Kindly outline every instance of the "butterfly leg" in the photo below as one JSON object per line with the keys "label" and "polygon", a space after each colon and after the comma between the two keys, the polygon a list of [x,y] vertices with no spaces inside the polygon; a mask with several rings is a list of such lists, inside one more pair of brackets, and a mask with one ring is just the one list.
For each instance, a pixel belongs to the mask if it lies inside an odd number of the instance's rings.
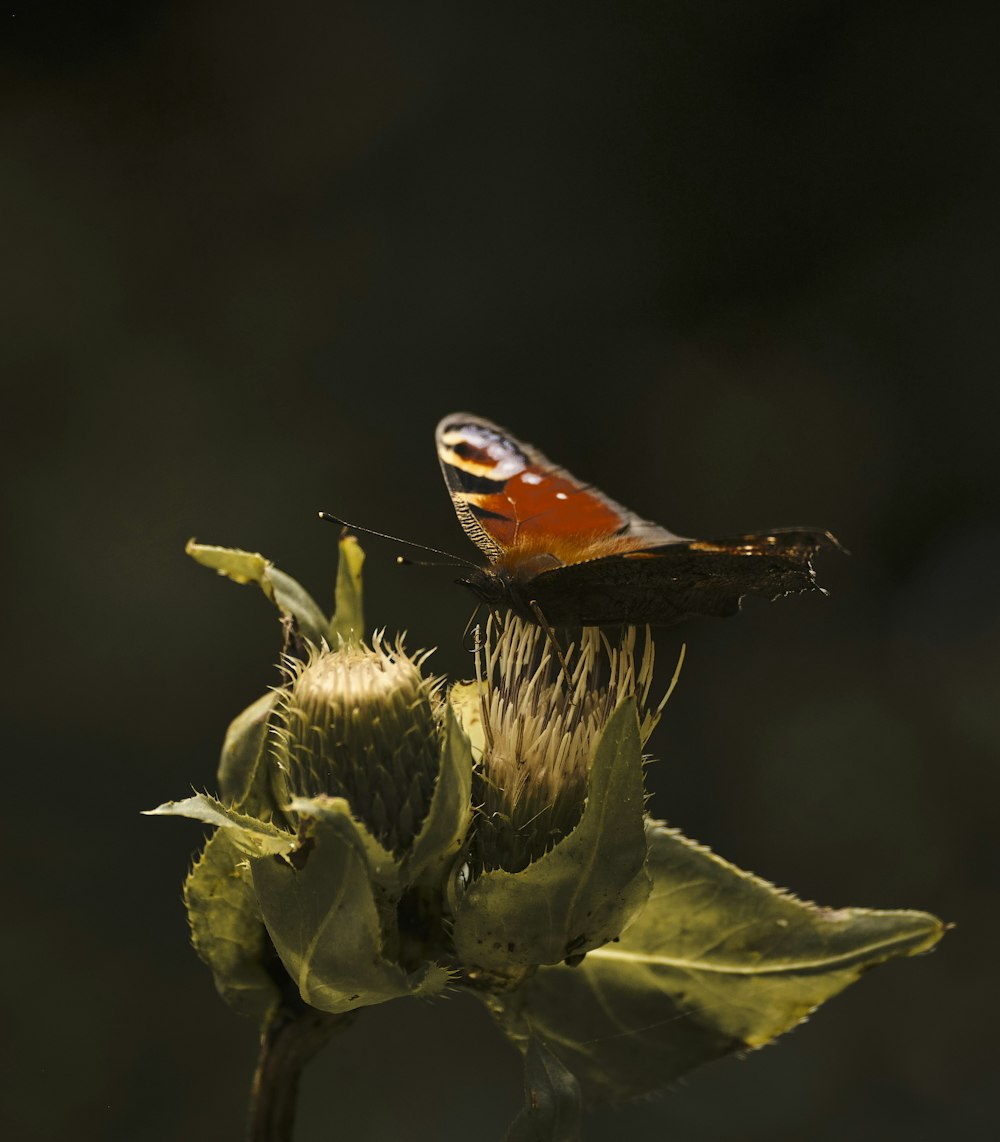
{"label": "butterfly leg", "polygon": [[[463,632],[462,643],[463,649],[470,653],[477,654],[480,650],[477,626],[477,620],[483,607],[483,603],[478,603],[470,617]],[[470,643],[470,635],[474,636]]]}
{"label": "butterfly leg", "polygon": [[548,639],[554,650],[561,667],[567,687],[567,692],[571,697],[573,693],[572,681],[568,665],[554,629],[547,621],[537,601],[529,599],[529,607],[539,625],[545,632]]}

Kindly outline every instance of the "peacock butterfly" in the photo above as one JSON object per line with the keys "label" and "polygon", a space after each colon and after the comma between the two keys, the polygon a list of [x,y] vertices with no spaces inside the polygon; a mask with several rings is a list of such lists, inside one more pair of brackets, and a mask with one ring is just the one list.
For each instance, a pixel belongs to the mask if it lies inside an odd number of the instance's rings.
{"label": "peacock butterfly", "polygon": [[829,531],[795,528],[716,539],[686,539],[640,517],[548,460],[542,453],[486,419],[465,412],[445,416],[436,429],[437,452],[456,513],[465,531],[488,558],[489,564],[460,581],[491,607],[509,608],[525,619],[558,628],[581,625],[626,624],[670,625],[696,615],[728,616],[737,612],[744,595],[758,595],[772,600],[787,594],[818,590],[811,559],[820,548],[841,546]]}

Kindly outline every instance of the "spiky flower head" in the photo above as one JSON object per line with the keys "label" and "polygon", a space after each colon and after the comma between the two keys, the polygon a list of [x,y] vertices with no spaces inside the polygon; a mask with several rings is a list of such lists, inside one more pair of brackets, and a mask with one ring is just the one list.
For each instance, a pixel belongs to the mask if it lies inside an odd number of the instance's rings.
{"label": "spiky flower head", "polygon": [[599,628],[583,628],[579,640],[562,652],[545,629],[509,614],[502,619],[490,618],[477,660],[484,742],[476,792],[480,809],[470,861],[474,873],[499,867],[517,873],[571,832],[583,811],[592,752],[613,712],[629,696],[637,698],[641,741],[644,746],[659,720],[678,676],[655,708],[649,702],[654,660],[654,645],[648,627],[643,634],[641,652],[637,654],[638,635],[635,626],[625,627],[615,644]]}
{"label": "spiky flower head", "polygon": [[381,632],[376,634],[370,647],[360,643],[344,644],[334,650],[312,650],[305,661],[286,660],[287,683],[280,693],[274,732],[276,758],[291,797],[331,796],[347,799],[354,814],[388,850],[400,854],[407,850],[427,814],[438,771],[441,751],[438,680],[422,675],[421,668],[430,651],[408,656],[400,640],[390,647]]}

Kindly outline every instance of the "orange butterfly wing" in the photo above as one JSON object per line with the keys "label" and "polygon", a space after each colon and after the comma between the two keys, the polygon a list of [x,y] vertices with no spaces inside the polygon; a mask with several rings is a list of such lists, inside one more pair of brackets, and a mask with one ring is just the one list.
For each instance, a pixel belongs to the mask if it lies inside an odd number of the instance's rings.
{"label": "orange butterfly wing", "polygon": [[654,523],[641,518],[548,460],[542,453],[486,419],[459,412],[442,419],[436,433],[438,457],[457,514],[467,534],[494,563],[509,569],[546,555],[562,566],[678,541],[679,537]]}

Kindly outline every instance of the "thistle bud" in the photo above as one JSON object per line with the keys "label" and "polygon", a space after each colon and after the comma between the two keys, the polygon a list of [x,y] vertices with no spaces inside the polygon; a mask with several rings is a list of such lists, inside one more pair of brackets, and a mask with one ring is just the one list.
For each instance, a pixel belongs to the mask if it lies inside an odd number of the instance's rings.
{"label": "thistle bud", "polygon": [[480,869],[502,868],[515,873],[552,848],[577,825],[587,796],[588,776],[596,743],[617,707],[629,695],[637,699],[641,745],[645,744],[659,720],[670,692],[653,708],[649,704],[654,654],[648,630],[638,659],[636,627],[628,627],[615,645],[598,628],[584,628],[578,644],[570,644],[562,654],[542,628],[509,615],[502,625],[490,623],[479,663],[479,677],[483,698],[482,718],[485,741],[476,797],[482,808],[477,825],[472,864]]}
{"label": "thistle bud", "polygon": [[[563,650],[549,632],[509,615],[501,625],[489,625],[478,674],[478,806],[466,873],[454,894],[453,939],[460,960],[491,986],[517,986],[537,965],[579,961],[587,952],[617,937],[642,908],[650,891],[644,823],[643,749],[667,698],[653,709],[648,704],[654,654],[648,633],[637,663],[635,628],[627,628],[616,645],[595,629],[584,629],[579,642]],[[451,698],[467,718],[471,711],[463,691]]]}
{"label": "thistle bud", "polygon": [[[358,641],[362,623],[361,551],[353,537],[341,539],[335,616],[327,618],[301,585],[262,556],[236,550],[188,545],[196,559],[242,583],[257,583],[280,610],[288,644],[305,656],[285,658],[285,683],[249,706],[230,726],[219,771],[223,801],[204,793],[162,805],[154,813],[192,818],[218,828],[185,885],[185,899],[198,951],[211,967],[221,994],[236,1008],[269,1019],[285,1009],[285,986],[293,981],[303,1003],[334,1016],[401,997],[440,994],[453,973],[437,961],[448,952],[441,897],[468,830],[471,807],[471,746],[450,707],[438,699],[439,682],[420,672],[428,654],[407,655],[399,640],[391,647],[377,634],[368,648]],[[282,982],[275,955],[287,974]]]}
{"label": "thistle bud", "polygon": [[352,812],[384,847],[399,856],[410,847],[428,812],[440,764],[441,738],[437,681],[420,673],[427,652],[410,658],[399,642],[389,648],[377,633],[370,648],[362,644],[341,645],[337,650],[313,651],[305,662],[286,662],[287,684],[280,693],[274,732],[276,759],[290,798],[340,797],[348,800]]}

